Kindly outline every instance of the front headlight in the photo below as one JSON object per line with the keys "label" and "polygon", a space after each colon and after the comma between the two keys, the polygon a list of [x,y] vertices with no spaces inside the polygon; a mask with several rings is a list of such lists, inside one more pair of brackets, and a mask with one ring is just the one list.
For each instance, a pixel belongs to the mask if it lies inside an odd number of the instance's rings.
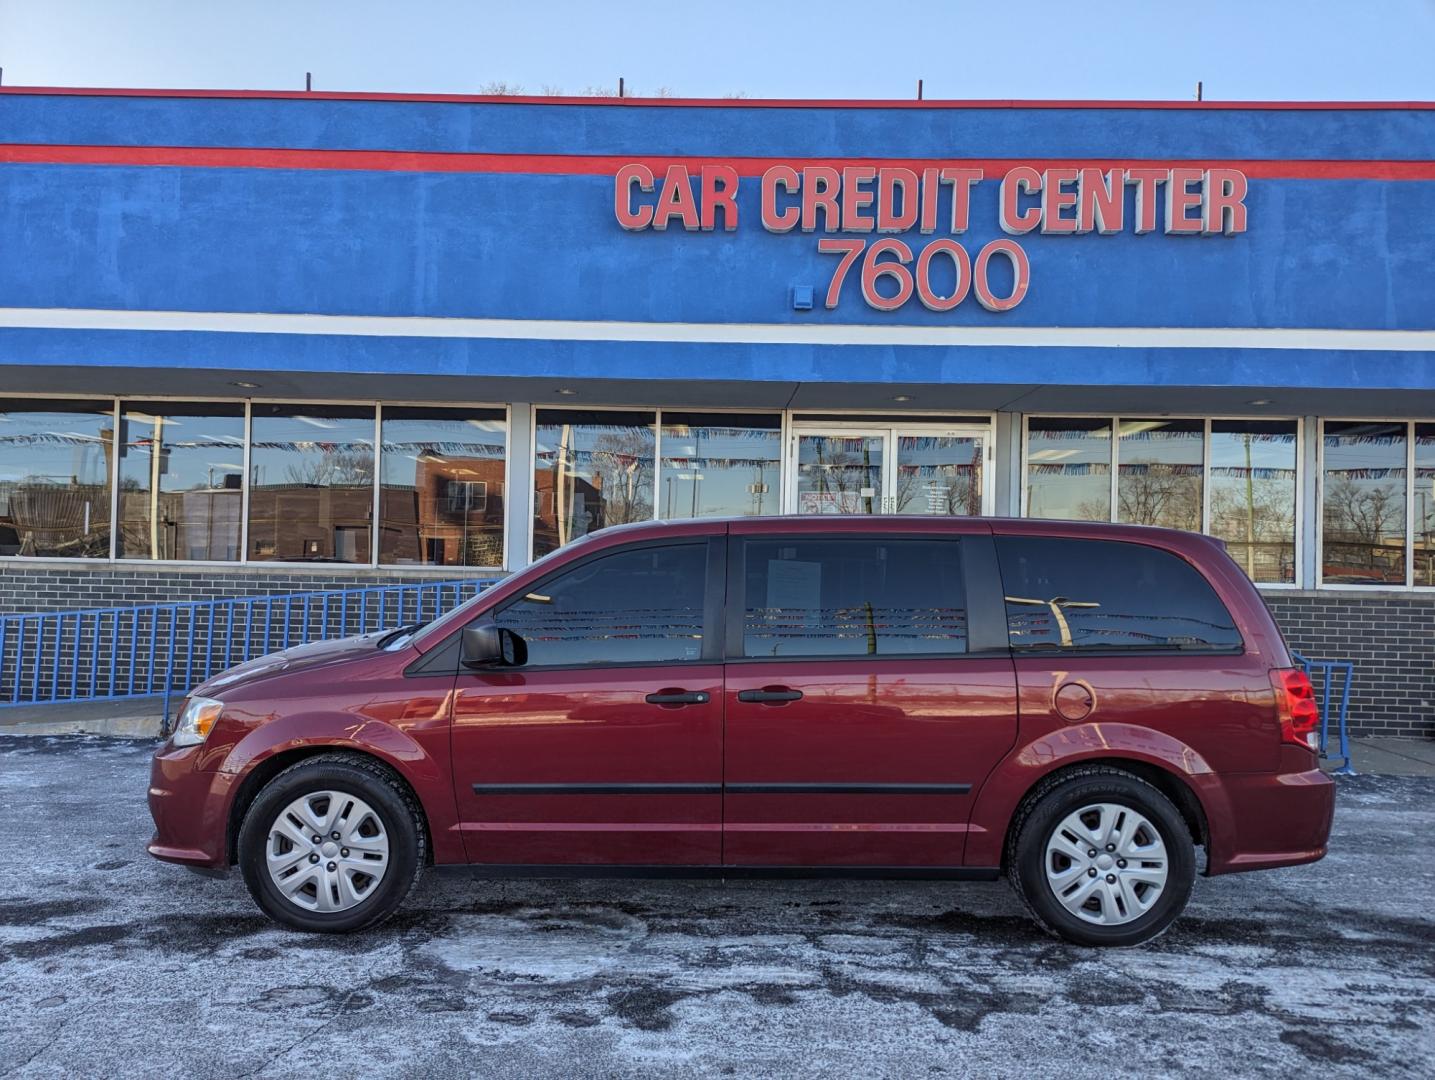
{"label": "front headlight", "polygon": [[197,745],[203,742],[221,715],[223,705],[220,701],[203,697],[191,697],[187,701],[177,723],[172,739],[173,746]]}

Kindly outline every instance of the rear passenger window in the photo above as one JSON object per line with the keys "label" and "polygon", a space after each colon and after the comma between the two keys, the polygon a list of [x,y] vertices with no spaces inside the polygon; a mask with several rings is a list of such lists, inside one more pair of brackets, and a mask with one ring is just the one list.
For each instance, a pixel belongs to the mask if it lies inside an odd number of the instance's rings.
{"label": "rear passenger window", "polygon": [[1149,546],[1123,542],[1027,537],[997,537],[1010,641],[1015,649],[1108,649],[1223,650],[1239,648],[1243,643],[1228,611],[1199,572],[1179,557]]}
{"label": "rear passenger window", "polygon": [[958,541],[903,539],[791,539],[746,541],[743,631],[745,657],[812,657],[885,656],[964,653],[967,646],[966,610]]}

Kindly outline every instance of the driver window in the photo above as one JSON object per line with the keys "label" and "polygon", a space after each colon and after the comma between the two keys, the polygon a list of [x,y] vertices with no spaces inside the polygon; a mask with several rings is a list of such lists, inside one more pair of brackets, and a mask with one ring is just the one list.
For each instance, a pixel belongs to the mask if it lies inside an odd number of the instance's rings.
{"label": "driver window", "polygon": [[590,560],[542,584],[498,613],[496,622],[520,635],[528,646],[528,667],[578,666],[587,664],[698,661],[703,645],[706,548],[705,542],[634,548]]}

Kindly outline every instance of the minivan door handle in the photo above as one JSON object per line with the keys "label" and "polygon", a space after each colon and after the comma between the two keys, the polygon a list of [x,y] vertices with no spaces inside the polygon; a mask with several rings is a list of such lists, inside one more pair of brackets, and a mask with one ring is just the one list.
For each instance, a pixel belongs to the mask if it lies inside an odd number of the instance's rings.
{"label": "minivan door handle", "polygon": [[709,693],[701,691],[693,692],[677,690],[673,691],[665,691],[647,694],[645,700],[649,703],[659,705],[676,705],[705,704],[710,701]]}
{"label": "minivan door handle", "polygon": [[777,688],[754,690],[743,690],[738,692],[737,698],[740,702],[749,703],[764,703],[768,704],[789,702],[801,699],[803,695],[802,691],[781,687]]}

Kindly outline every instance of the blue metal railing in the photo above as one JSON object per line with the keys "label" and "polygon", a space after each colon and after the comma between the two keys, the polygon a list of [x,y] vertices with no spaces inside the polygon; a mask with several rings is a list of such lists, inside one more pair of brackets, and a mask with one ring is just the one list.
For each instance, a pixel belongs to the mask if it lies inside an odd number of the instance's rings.
{"label": "blue metal railing", "polygon": [[1329,751],[1329,735],[1332,695],[1337,695],[1338,736],[1340,764],[1334,771],[1342,775],[1356,775],[1351,763],[1347,723],[1350,694],[1353,677],[1353,663],[1349,661],[1314,660],[1293,652],[1293,657],[1311,679],[1319,696],[1320,726],[1319,754],[1323,759],[1334,760]]}
{"label": "blue metal railing", "polygon": [[0,616],[0,708],[164,695],[164,723],[168,724],[171,699],[232,666],[264,654],[297,645],[431,620],[477,593],[493,581],[468,579],[284,594]]}

